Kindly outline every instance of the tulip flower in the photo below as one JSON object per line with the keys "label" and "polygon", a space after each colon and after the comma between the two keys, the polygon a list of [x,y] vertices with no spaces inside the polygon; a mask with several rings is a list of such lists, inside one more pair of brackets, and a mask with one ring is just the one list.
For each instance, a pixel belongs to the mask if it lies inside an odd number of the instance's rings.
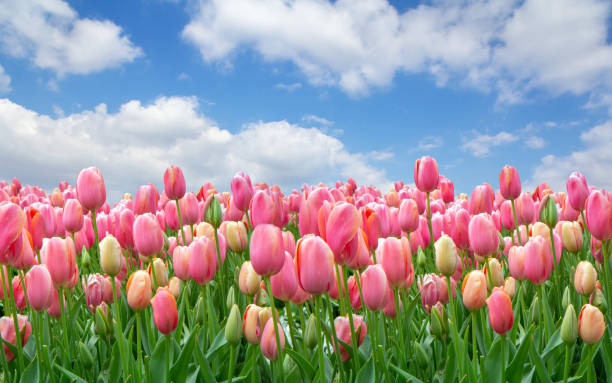
{"label": "tulip flower", "polygon": [[150,303],[152,294],[152,285],[150,276],[146,271],[140,270],[136,270],[129,278],[126,287],[128,305],[135,311],[141,311],[148,307]]}
{"label": "tulip flower", "polygon": [[285,257],[283,243],[283,239],[281,231],[278,227],[270,224],[259,224],[253,231],[250,241],[250,257],[253,268],[259,275],[266,276],[273,275],[280,271],[285,261]]}
{"label": "tulip flower", "polygon": [[232,197],[237,208],[242,211],[246,211],[248,208],[252,197],[254,193],[250,178],[247,174],[240,172],[235,175],[231,182]]}
{"label": "tulip flower", "polygon": [[497,254],[499,245],[499,235],[497,230],[488,215],[484,213],[481,213],[472,217],[469,224],[469,241],[473,252],[482,258]]}
{"label": "tulip flower", "polygon": [[597,272],[594,267],[590,262],[586,261],[580,261],[576,267],[574,275],[574,287],[578,293],[584,296],[590,296],[596,287],[597,276]]}
{"label": "tulip flower", "polygon": [[114,276],[118,274],[121,270],[122,249],[118,241],[114,236],[109,234],[99,243],[99,248],[100,266],[103,272],[109,275]]}
{"label": "tulip flower", "polygon": [[0,202],[0,222],[3,222],[0,226],[0,263],[5,264],[7,263],[4,258],[4,253],[13,242],[17,240],[22,233],[23,229],[26,227],[27,221],[25,214],[19,206],[10,202]]}
{"label": "tulip flower", "polygon": [[553,259],[549,242],[542,236],[538,235],[530,239],[525,246],[525,255],[524,268],[526,277],[534,284],[540,284],[546,281],[550,275],[553,267]]}
{"label": "tulip flower", "polygon": [[505,334],[507,332],[512,328],[514,320],[514,316],[512,308],[512,302],[510,297],[502,288],[494,288],[489,298],[487,298],[486,302],[489,312],[489,322],[494,331],[501,335]]}
{"label": "tulip flower", "polygon": [[179,204],[182,216],[182,223],[185,225],[193,225],[197,223],[200,219],[200,213],[198,203],[196,196],[192,193],[187,193],[179,200]]}
{"label": "tulip flower", "polygon": [[276,324],[278,331],[280,343],[281,351],[280,349],[281,354],[285,346],[285,337],[283,329],[279,322],[277,325],[274,321],[268,320],[266,324],[262,333],[260,343],[260,348],[264,356],[268,359],[273,361],[278,359],[279,351],[277,347],[277,341],[274,328]]}
{"label": "tulip flower", "polygon": [[104,180],[100,171],[100,170],[94,167],[90,167],[80,171],[77,178],[76,187],[77,198],[80,203],[86,210],[94,212],[101,208],[106,201],[106,190]]}
{"label": "tulip flower", "polygon": [[507,200],[513,200],[519,197],[521,190],[521,182],[517,171],[514,167],[506,165],[502,170],[499,177],[501,195]]}
{"label": "tulip flower", "polygon": [[156,285],[156,287],[167,287],[169,279],[168,276],[167,268],[163,261],[159,258],[154,258],[152,262],[149,264],[148,271]]}
{"label": "tulip flower", "polygon": [[452,239],[447,235],[442,235],[435,243],[435,251],[436,259],[435,257],[436,266],[439,272],[446,276],[450,276],[454,274],[457,268],[458,261],[457,250],[455,245]]}
{"label": "tulip flower", "polygon": [[218,267],[218,261],[214,243],[206,237],[199,237],[190,244],[188,248],[188,264],[190,277],[198,284],[205,284],[209,282],[213,279]]}
{"label": "tulip flower", "polygon": [[474,270],[465,275],[462,285],[462,292],[463,302],[466,308],[471,311],[477,310],[483,307],[487,298],[487,283],[485,274],[479,270]]}
{"label": "tulip flower", "polygon": [[[15,329],[14,317],[3,316],[5,317],[0,318],[0,335],[3,340],[17,347],[17,335]],[[17,314],[17,319],[21,345],[22,348],[27,342],[31,334],[32,329],[27,316]],[[10,362],[15,357],[6,344],[3,344],[3,348],[7,362]]]}
{"label": "tulip flower", "polygon": [[576,252],[582,249],[583,243],[583,239],[582,228],[578,222],[563,222],[561,229],[562,233],[561,235],[563,242],[564,247],[571,252]]}
{"label": "tulip flower", "polygon": [[239,285],[240,291],[244,294],[251,296],[255,295],[259,291],[262,279],[260,275],[255,272],[250,261],[245,261],[242,265],[240,269],[239,276]]}
{"label": "tulip flower", "polygon": [[147,214],[140,215],[135,219],[133,228],[134,248],[142,257],[150,257],[162,252],[164,242],[163,238],[163,234],[154,216],[150,213],[145,213]]}
{"label": "tulip flower", "polygon": [[58,237],[53,237],[44,244],[41,250],[41,257],[42,261],[46,266],[56,287],[67,287],[71,281],[77,268],[76,263],[76,254],[73,242],[71,238],[62,239]]}
{"label": "tulip flower", "polygon": [[334,254],[328,245],[319,237],[312,235],[307,235],[299,240],[296,246],[295,268],[297,272],[298,282],[300,286],[304,291],[313,295],[319,295],[328,292],[331,288],[334,281],[334,268],[333,264]]}
{"label": "tulip flower", "polygon": [[156,187],[153,184],[149,183],[146,185],[140,186],[136,194],[134,202],[134,213],[138,215],[149,213],[155,213],[157,209],[157,205],[159,200],[159,194]]}
{"label": "tulip flower", "polygon": [[612,238],[612,194],[611,194],[604,190],[591,192],[586,204],[586,215],[587,225],[591,235],[601,241],[606,241]]}
{"label": "tulip flower", "polygon": [[492,214],[491,213],[493,209],[493,204],[494,196],[491,188],[488,184],[484,184],[475,187],[472,193],[469,203],[469,211],[471,215],[476,215],[482,213]]}
{"label": "tulip flower", "polygon": [[186,187],[185,179],[183,175],[182,171],[179,167],[175,166],[171,166],[166,169],[163,177],[164,183],[164,190],[166,195],[168,199],[173,200],[179,200],[185,195]]}
{"label": "tulip flower", "polygon": [[437,275],[433,274],[426,274],[420,282],[419,285],[419,289],[421,297],[422,304],[426,311],[429,313],[432,306],[434,306],[439,300],[441,288],[441,284],[440,279]]}
{"label": "tulip flower", "polygon": [[606,325],[602,312],[596,307],[586,303],[582,308],[579,315],[578,329],[581,339],[588,344],[593,344],[598,342],[604,334]]}
{"label": "tulip flower", "polygon": [[443,201],[448,204],[454,201],[454,186],[451,180],[445,177],[441,176],[440,177],[439,186],[441,193]]}
{"label": "tulip flower", "polygon": [[151,300],[151,304],[153,311],[153,318],[156,328],[163,334],[167,335],[173,332],[176,328],[178,324],[178,314],[176,301],[172,293],[166,288],[160,287],[155,295]]}
{"label": "tulip flower", "polygon": [[386,306],[388,297],[389,286],[386,275],[383,269],[380,265],[374,265],[368,267],[361,275],[361,282],[364,302],[367,308],[375,312],[381,310]]}
{"label": "tulip flower", "polygon": [[[339,317],[335,318],[334,322],[337,338],[347,344],[351,345],[351,330],[349,318],[347,317]],[[367,326],[362,316],[353,314],[354,333],[358,335],[357,344],[359,347],[364,340],[367,333]],[[346,346],[340,344],[340,353],[343,363],[350,359],[350,355]],[[338,348],[338,346],[334,341],[334,350]]]}
{"label": "tulip flower", "polygon": [[586,200],[589,195],[589,189],[585,177],[581,173],[577,172],[573,172],[569,177],[566,183],[567,192],[569,202],[574,209],[578,211],[581,211],[585,209]]}
{"label": "tulip flower", "polygon": [[260,339],[262,332],[261,327],[267,323],[261,323],[259,316],[262,308],[254,304],[249,304],[246,308],[243,316],[242,329],[244,335],[247,341],[252,344],[259,344]]}
{"label": "tulip flower", "polygon": [[[234,252],[240,253],[245,250],[248,246],[248,240],[247,231],[246,227],[242,221],[232,222],[234,221],[228,221],[226,227],[226,236],[227,242],[231,250]],[[283,232],[286,233],[291,233],[289,232]]]}
{"label": "tulip flower", "polygon": [[50,273],[44,265],[34,265],[25,275],[26,292],[29,304],[35,311],[42,311],[47,309],[51,303],[53,284]]}
{"label": "tulip flower", "polygon": [[273,296],[283,301],[289,301],[294,296],[297,289],[298,283],[296,269],[291,256],[288,252],[285,252],[285,261],[280,272],[270,277],[271,288]]}
{"label": "tulip flower", "polygon": [[343,265],[349,261],[341,256],[346,253],[341,252],[357,234],[362,222],[361,216],[353,204],[346,203],[339,203],[332,208],[329,214],[326,224],[326,229],[325,238],[334,255],[337,264]]}
{"label": "tulip flower", "polygon": [[578,322],[576,318],[576,313],[574,308],[572,304],[568,304],[566,310],[561,326],[560,333],[561,339],[568,345],[574,344],[578,336]]}
{"label": "tulip flower", "polygon": [[187,246],[176,246],[172,253],[172,262],[174,273],[179,279],[186,281],[191,279],[189,272],[189,251]]}
{"label": "tulip flower", "polygon": [[520,281],[527,279],[527,277],[525,274],[525,266],[524,268],[526,252],[524,246],[514,246],[509,249],[508,256],[508,267],[510,275],[514,278]]}
{"label": "tulip flower", "polygon": [[428,156],[424,156],[417,160],[416,160],[414,168],[414,178],[415,184],[419,190],[426,193],[430,192],[434,190],[438,187],[439,180],[439,176],[438,167],[436,160]]}
{"label": "tulip flower", "polygon": [[400,286],[408,279],[410,270],[411,260],[410,250],[406,239],[402,240],[392,237],[381,240],[376,252],[377,256],[377,262],[381,265],[387,276],[389,283],[392,287]]}
{"label": "tulip flower", "polygon": [[500,287],[503,285],[504,279],[502,268],[500,262],[495,258],[490,258],[486,260],[485,275],[487,277],[487,281],[489,290],[491,290],[495,287]]}

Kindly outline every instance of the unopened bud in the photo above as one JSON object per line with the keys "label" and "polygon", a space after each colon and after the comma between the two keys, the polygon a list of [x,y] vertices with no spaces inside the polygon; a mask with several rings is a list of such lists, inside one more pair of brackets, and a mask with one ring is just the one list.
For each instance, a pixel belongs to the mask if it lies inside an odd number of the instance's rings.
{"label": "unopened bud", "polygon": [[536,295],[534,298],[530,307],[531,323],[538,324],[540,316],[539,303],[539,299]]}
{"label": "unopened bud", "polygon": [[238,307],[235,303],[231,308],[226,325],[225,330],[225,337],[228,343],[234,345],[239,343],[241,339],[242,335],[242,316]]}
{"label": "unopened bud", "polygon": [[93,362],[93,357],[90,351],[86,345],[84,343],[80,341],[78,345],[79,350],[79,354],[82,365],[86,368],[90,368],[93,366],[94,360]]}
{"label": "unopened bud", "polygon": [[235,304],[235,295],[234,286],[232,285],[228,291],[228,293],[226,299],[226,305],[229,311]]}
{"label": "unopened bud", "polygon": [[569,345],[575,343],[578,336],[578,323],[575,310],[572,304],[568,304],[561,326],[560,333],[562,339],[565,343]]}
{"label": "unopened bud", "polygon": [[220,227],[222,220],[222,214],[221,207],[219,201],[216,196],[213,196],[211,201],[206,211],[205,216],[205,221],[212,225],[216,230]]}
{"label": "unopened bud", "polygon": [[562,306],[565,311],[570,303],[571,305],[571,299],[570,290],[568,286],[566,286],[562,297]]}
{"label": "unopened bud", "polygon": [[304,342],[307,347],[312,349],[317,343],[317,338],[316,319],[315,315],[311,314],[307,322],[304,337]]}
{"label": "unopened bud", "polygon": [[558,219],[557,207],[556,206],[553,198],[549,195],[547,195],[544,200],[539,212],[539,221],[544,223],[550,228],[554,228],[557,223]]}
{"label": "unopened bud", "polygon": [[414,348],[416,356],[416,361],[420,368],[426,368],[429,364],[430,362],[427,354],[425,350],[422,345],[418,342],[414,340]]}
{"label": "unopened bud", "polygon": [[417,266],[423,268],[421,267],[425,267],[426,263],[426,257],[424,253],[420,247],[419,248],[417,254]]}

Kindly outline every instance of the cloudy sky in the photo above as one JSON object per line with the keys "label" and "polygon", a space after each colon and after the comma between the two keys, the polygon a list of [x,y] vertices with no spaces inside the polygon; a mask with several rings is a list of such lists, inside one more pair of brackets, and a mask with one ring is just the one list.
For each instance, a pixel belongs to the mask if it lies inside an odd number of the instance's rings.
{"label": "cloudy sky", "polygon": [[507,163],[516,166],[526,188],[543,181],[562,189],[568,174],[579,169],[591,184],[612,189],[612,3],[605,0],[446,1],[328,0],[149,0],[121,1],[5,0],[0,8],[0,180],[17,176],[25,183],[51,188],[64,179],[74,184],[78,170],[91,165],[101,168],[112,198],[150,181],[161,186],[163,170],[171,163],[182,167],[192,190],[208,180],[225,191],[234,172],[246,171],[256,180],[279,184],[288,191],[305,183],[331,182],[352,176],[359,182],[386,187],[393,180],[412,181],[414,159],[427,154],[437,158],[441,172],[453,180],[458,192],[470,192],[475,185],[486,181],[497,187],[499,170]]}

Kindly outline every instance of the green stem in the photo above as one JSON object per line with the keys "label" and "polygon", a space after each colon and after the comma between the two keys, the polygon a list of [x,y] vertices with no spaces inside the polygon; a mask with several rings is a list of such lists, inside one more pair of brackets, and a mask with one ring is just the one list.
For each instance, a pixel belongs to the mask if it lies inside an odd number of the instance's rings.
{"label": "green stem", "polygon": [[476,323],[476,312],[472,310],[471,314],[472,320],[472,356],[474,373],[477,377],[478,373],[478,354],[477,343],[476,330],[477,332]]}
{"label": "green stem", "polygon": [[277,313],[275,305],[275,299],[272,293],[271,285],[269,275],[264,277],[266,288],[269,293],[269,297],[272,308],[272,316],[275,333],[276,342],[277,348],[278,361],[281,381],[283,382],[285,381],[284,377],[283,364],[284,359],[283,358],[283,351],[281,347],[280,339],[279,334],[277,322]]}
{"label": "green stem", "polygon": [[350,327],[351,333],[351,337],[353,352],[353,362],[356,374],[359,370],[359,360],[357,339],[355,334],[355,330],[352,312],[352,306],[351,308],[349,293],[346,270],[344,266],[340,266],[342,273],[342,277],[345,288],[345,292],[344,296],[346,300],[346,304]]}
{"label": "green stem", "polygon": [[504,383],[506,382],[506,363],[505,359],[506,347],[506,335],[504,334],[502,335],[501,336],[501,359],[502,363],[501,368],[501,382]]}
{"label": "green stem", "polygon": [[428,246],[428,247],[432,252],[434,247],[434,242],[432,226],[431,218],[430,201],[430,192],[427,192],[426,200],[427,202],[427,218],[428,226],[430,237],[430,242]]}
{"label": "green stem", "polygon": [[[602,241],[602,252],[604,263],[603,262],[604,280],[604,288],[606,295],[606,302],[612,302],[612,297],[610,293],[610,283],[608,265],[608,258],[607,249],[608,245],[607,241]],[[608,320],[612,320],[612,304],[608,303]]]}
{"label": "green stem", "polygon": [[594,351],[596,347],[596,344],[587,345],[588,348],[589,346],[589,354],[587,366],[588,366],[587,375],[587,382],[589,383],[594,382],[593,375],[593,368],[594,368],[592,364],[593,363]]}
{"label": "green stem", "polygon": [[[224,266],[220,255],[220,251],[218,235],[217,229],[215,227],[214,232],[215,240],[218,265],[219,278],[220,286],[220,291],[225,292],[224,279]],[[225,305],[220,305],[222,306],[221,310],[223,311],[223,316],[225,316]],[[270,294],[271,295],[272,295],[271,290],[268,290]]]}
{"label": "green stem", "polygon": [[338,299],[339,304],[340,314],[342,316],[346,314],[346,311],[344,305],[344,300],[342,299],[343,293],[342,295],[343,288],[342,290],[342,285],[341,278],[342,280],[342,275],[340,272],[339,264],[335,263],[336,274],[337,280],[338,290],[338,294],[340,299]]}
{"label": "green stem", "polygon": [[142,316],[141,311],[137,311],[136,314],[137,336],[137,352],[138,376],[140,379],[143,370],[142,353],[141,331],[141,326]]}
{"label": "green stem", "polygon": [[404,368],[404,363],[406,360],[404,352],[404,348],[406,344],[404,339],[403,326],[400,320],[399,297],[399,288],[397,287],[393,287],[394,301],[396,312],[395,318],[396,326],[398,330],[400,338],[400,342],[399,353],[402,357],[402,361],[398,361],[399,366]]}
{"label": "green stem", "polygon": [[230,344],[230,357],[228,371],[228,376],[227,381],[228,383],[232,383],[233,378],[234,366],[234,358],[235,350],[236,346],[232,344],[231,346]]}
{"label": "green stem", "polygon": [[95,249],[96,253],[98,256],[99,258],[99,238],[98,234],[96,218],[96,214],[95,210],[93,210],[91,211],[92,217],[92,223],[94,232],[95,244]]}
{"label": "green stem", "polygon": [[323,352],[322,329],[323,325],[322,321],[323,313],[320,307],[321,303],[320,304],[321,297],[319,296],[314,297],[315,301],[315,305],[317,313],[318,319],[316,322],[317,326],[317,339],[319,362],[319,370],[320,382],[325,382],[325,369]]}
{"label": "green stem", "polygon": [[[332,299],[327,294],[328,301],[327,303],[328,315],[331,327],[333,344],[337,345],[339,344],[336,331],[334,322],[334,318],[332,308]],[[335,347],[335,352],[338,368],[340,372],[340,381],[345,381],[344,374],[344,370],[341,358],[339,347]]]}
{"label": "green stem", "polygon": [[571,346],[570,345],[566,345],[565,359],[564,368],[564,376],[563,383],[567,383],[568,379],[570,363],[570,350]]}
{"label": "green stem", "polygon": [[547,323],[545,323],[546,319],[546,317],[544,313],[544,304],[545,306],[544,297],[544,287],[545,289],[544,283],[542,283],[539,290],[540,296],[539,302],[540,308],[540,318],[541,322],[539,322],[543,325],[544,341],[544,345],[548,343],[548,338]]}
{"label": "green stem", "polygon": [[165,357],[166,369],[166,382],[170,382],[171,381],[170,372],[170,358],[171,348],[172,346],[171,335],[167,333],[166,338],[167,344],[167,348]]}
{"label": "green stem", "polygon": [[515,207],[515,202],[513,198],[511,201],[511,202],[514,220],[514,224],[517,234],[519,245],[522,245],[522,243],[520,231]]}
{"label": "green stem", "polygon": [[179,200],[177,198],[175,201],[176,205],[178,218],[179,222],[179,225],[183,241],[183,246],[187,246],[186,239],[183,226],[182,223],[182,219],[181,215],[180,208]]}
{"label": "green stem", "polygon": [[3,299],[3,303],[4,315],[7,315],[11,313],[11,304],[9,304],[10,300],[12,296],[13,295],[9,296],[7,290],[7,285],[11,284],[12,283],[7,283],[8,281],[8,274],[4,274],[9,272],[6,270],[4,266],[0,266],[0,276],[2,284]]}
{"label": "green stem", "polygon": [[59,290],[59,297],[60,312],[62,328],[63,339],[65,351],[64,354],[66,367],[70,369],[70,362],[71,358],[67,331],[66,318],[64,307],[64,288],[60,287]]}
{"label": "green stem", "polygon": [[583,224],[584,229],[587,235],[587,249],[590,249],[591,243],[591,234],[589,230],[587,225],[586,220],[584,213],[584,211],[583,209],[580,213],[582,218]]}
{"label": "green stem", "polygon": [[449,302],[449,311],[451,315],[451,322],[453,329],[453,334],[454,338],[453,343],[454,351],[457,357],[458,363],[459,364],[460,380],[462,380],[464,375],[463,368],[463,354],[459,352],[459,343],[458,345],[459,337],[457,327],[458,323],[456,313],[455,315],[454,301],[452,293],[452,288],[451,277],[447,275],[447,283]]}

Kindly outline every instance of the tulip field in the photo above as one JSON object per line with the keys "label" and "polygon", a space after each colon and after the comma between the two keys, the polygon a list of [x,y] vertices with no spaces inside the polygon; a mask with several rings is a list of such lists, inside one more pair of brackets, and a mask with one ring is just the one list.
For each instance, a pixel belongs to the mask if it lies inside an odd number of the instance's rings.
{"label": "tulip field", "polygon": [[589,185],[580,172],[570,174],[564,190],[554,190],[544,181],[534,190],[523,190],[517,169],[506,165],[499,174],[499,185],[478,184],[469,195],[455,193],[452,181],[439,174],[437,160],[426,156],[416,160],[409,184],[398,180],[390,191],[356,183],[352,178],[334,185],[308,185],[284,194],[279,187],[253,182],[244,172],[234,175],[229,191],[218,190],[210,183],[188,192],[182,169],[170,165],[163,175],[163,191],[150,183],[116,201],[107,201],[103,173],[93,167],[82,170],[71,183],[62,180],[53,191],[22,184],[18,178],[0,183],[0,280],[1,382],[571,382],[612,382],[612,339],[610,333],[612,282],[609,256],[612,250],[612,194]]}

